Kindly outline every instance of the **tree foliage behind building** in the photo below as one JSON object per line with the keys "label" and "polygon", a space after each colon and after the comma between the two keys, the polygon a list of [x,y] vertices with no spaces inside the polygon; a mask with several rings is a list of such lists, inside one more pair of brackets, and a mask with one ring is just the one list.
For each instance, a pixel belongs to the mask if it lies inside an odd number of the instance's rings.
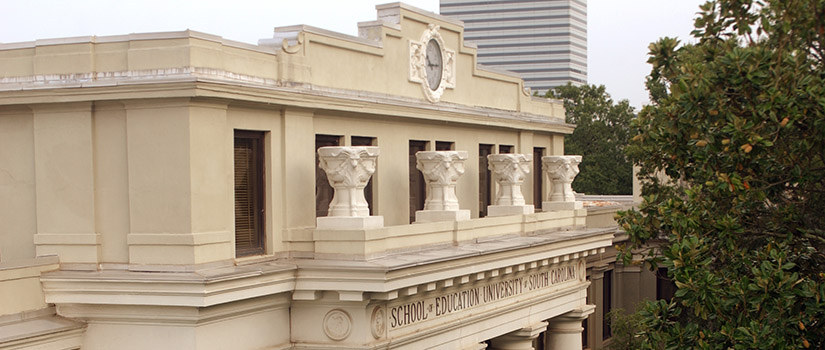
{"label": "tree foliage behind building", "polygon": [[638,210],[623,213],[619,221],[629,234],[631,244],[624,248],[624,261],[630,264],[633,252],[646,251],[648,263],[665,267],[679,289],[672,302],[650,302],[641,310],[643,347],[651,349],[752,349],[825,348],[825,1],[821,0],[716,0],[702,5],[695,21],[694,43],[680,46],[677,40],[666,37],[650,45],[651,74],[647,83],[653,104],[643,108],[634,124],[636,132],[628,152],[640,169],[644,199]]}
{"label": "tree foliage behind building", "polygon": [[572,185],[575,192],[590,194],[632,194],[632,165],[625,154],[625,148],[630,138],[630,121],[634,117],[633,110],[626,99],[615,104],[603,86],[588,85],[580,86],[568,85],[557,87],[547,92],[546,97],[562,99],[565,107],[566,121],[577,125],[573,133],[565,137],[565,154],[583,155],[579,173]]}

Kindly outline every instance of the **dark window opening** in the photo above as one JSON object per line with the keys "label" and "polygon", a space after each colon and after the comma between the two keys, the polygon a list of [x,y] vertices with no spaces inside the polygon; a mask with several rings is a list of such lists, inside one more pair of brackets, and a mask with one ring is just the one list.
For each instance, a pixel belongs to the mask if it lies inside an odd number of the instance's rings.
{"label": "dark window opening", "polygon": [[509,154],[514,153],[514,146],[510,145],[499,145],[499,153],[502,154]]}
{"label": "dark window opening", "polygon": [[235,216],[235,241],[236,257],[261,254],[265,254],[265,226],[265,201],[264,142],[265,132],[234,130],[234,182]]}
{"label": "dark window opening", "polygon": [[[365,198],[368,204],[369,208],[369,215],[374,215],[373,202],[373,180],[376,174],[373,174],[367,184],[364,190]],[[351,146],[377,146],[377,141],[375,137],[351,136]]]}
{"label": "dark window opening", "polygon": [[541,209],[543,199],[543,182],[542,163],[541,159],[543,155],[544,157],[545,148],[534,147],[533,162],[534,167],[533,172],[533,183],[534,201],[534,205],[535,209]]}
{"label": "dark window opening", "polygon": [[329,184],[325,171],[319,167],[319,158],[317,152],[319,148],[327,146],[339,146],[341,142],[341,136],[329,135],[320,135],[320,134],[315,136],[315,163],[316,165],[315,170],[316,186],[315,184],[316,200],[316,217],[323,217],[328,216],[329,206],[334,194],[334,190]]}
{"label": "dark window opening", "polygon": [[603,283],[603,321],[603,340],[609,339],[612,335],[611,322],[609,314],[612,309],[612,284],[613,270],[609,270],[604,272]]}
{"label": "dark window opening", "polygon": [[446,141],[436,141],[435,146],[435,150],[438,151],[447,151],[454,150],[454,142]]}
{"label": "dark window opening", "polygon": [[[588,329],[589,329],[588,324],[589,318],[587,318],[582,321],[582,340],[583,348],[588,348],[588,338],[589,334]],[[586,300],[585,304],[591,304],[591,296],[593,288],[593,285],[591,284],[587,291]],[[591,281],[590,276],[587,276],[587,281],[589,282]]]}
{"label": "dark window opening", "polygon": [[409,205],[410,223],[415,222],[415,212],[419,210],[423,210],[426,197],[426,184],[422,173],[417,169],[416,164],[417,163],[415,154],[420,151],[425,151],[428,143],[427,141],[423,141],[409,140],[409,147]]}
{"label": "dark window opening", "polygon": [[657,271],[656,276],[656,286],[657,300],[663,299],[669,301],[672,299],[677,289],[675,284],[668,276],[668,269],[664,267],[660,267]]}
{"label": "dark window opening", "polygon": [[492,179],[490,170],[488,168],[488,160],[487,156],[493,153],[493,145],[487,144],[479,144],[479,217],[487,217],[487,208],[491,203],[491,193]]}

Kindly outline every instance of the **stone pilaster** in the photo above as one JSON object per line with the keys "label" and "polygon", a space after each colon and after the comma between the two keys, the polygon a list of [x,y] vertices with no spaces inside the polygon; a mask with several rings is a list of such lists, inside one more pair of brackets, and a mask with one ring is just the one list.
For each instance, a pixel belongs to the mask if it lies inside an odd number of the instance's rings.
{"label": "stone pilaster", "polygon": [[545,340],[545,350],[557,350],[578,349],[582,349],[582,321],[595,311],[595,305],[586,305],[578,309],[548,320],[548,325]]}
{"label": "stone pilaster", "polygon": [[424,209],[416,212],[416,222],[453,221],[469,220],[470,216],[469,210],[460,210],[456,193],[456,183],[459,177],[465,172],[464,162],[468,157],[467,151],[425,151],[416,153],[417,167],[422,173],[426,182],[426,197]]}
{"label": "stone pilaster", "polygon": [[494,180],[498,183],[499,187],[496,197],[495,205],[488,206],[488,216],[500,216],[524,214],[530,214],[534,212],[534,205],[525,205],[525,200],[522,193],[521,186],[525,179],[526,175],[530,173],[532,160],[532,155],[518,154],[492,154],[488,156],[489,171],[491,169]]}
{"label": "stone pilaster", "polygon": [[58,255],[63,268],[72,269],[95,270],[100,260],[100,236],[95,229],[95,194],[93,149],[94,145],[94,126],[93,107],[90,102],[68,104],[38,105],[33,107],[33,143],[34,184],[36,212],[36,233],[34,237],[35,252],[37,256]]}
{"label": "stone pilaster", "polygon": [[[538,336],[542,332],[547,328],[547,322],[540,322],[538,324],[528,327],[491,339],[491,346],[487,349],[494,350],[534,350],[533,346],[533,342]],[[564,349],[575,349],[573,347]],[[581,342],[578,349],[581,349]]]}
{"label": "stone pilaster", "polygon": [[579,172],[578,166],[581,162],[581,156],[574,155],[572,156],[546,156],[542,157],[542,167],[543,171],[550,181],[552,188],[547,201],[542,202],[542,207],[543,211],[565,210],[582,209],[582,203],[575,200],[575,196],[571,185],[574,179]]}
{"label": "stone pilaster", "polygon": [[319,167],[325,171],[329,182],[334,191],[334,195],[329,207],[329,216],[317,218],[317,229],[359,229],[383,227],[383,216],[369,216],[369,208],[363,191],[376,168],[376,161],[379,154],[379,147],[322,147],[317,150],[320,159]]}

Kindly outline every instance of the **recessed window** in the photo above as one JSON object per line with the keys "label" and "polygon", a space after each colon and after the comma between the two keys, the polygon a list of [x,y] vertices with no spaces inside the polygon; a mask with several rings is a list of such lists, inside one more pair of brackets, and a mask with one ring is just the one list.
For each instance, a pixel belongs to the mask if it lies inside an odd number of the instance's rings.
{"label": "recessed window", "polygon": [[545,151],[545,148],[534,147],[533,162],[534,167],[533,172],[533,183],[534,205],[535,209],[541,209],[543,198],[543,182],[542,163],[541,159],[544,155]]}
{"label": "recessed window", "polygon": [[675,284],[668,276],[668,270],[664,267],[660,267],[657,271],[656,276],[657,284],[656,286],[657,300],[663,299],[669,301],[672,299],[677,289]]}
{"label": "recessed window", "polygon": [[502,154],[509,154],[514,152],[514,146],[510,145],[499,145],[499,153]]}
{"label": "recessed window", "polygon": [[410,223],[415,222],[415,212],[419,210],[423,210],[426,197],[426,184],[422,173],[417,169],[416,164],[417,162],[415,154],[420,151],[425,151],[429,142],[426,141],[409,140],[409,179],[410,183],[409,192],[409,210]]}
{"label": "recessed window", "polygon": [[454,143],[455,142],[447,141],[436,141],[435,146],[435,150],[438,151],[448,151],[455,150]]}
{"label": "recessed window", "polygon": [[265,132],[255,131],[234,130],[234,172],[235,222],[235,244],[236,256],[245,256],[265,253],[265,237],[264,233],[265,215],[265,201],[264,182],[265,171],[264,144]]}
{"label": "recessed window", "polygon": [[315,165],[316,163],[315,172],[316,184],[315,188],[316,194],[316,217],[324,217],[328,215],[329,205],[333,197],[334,191],[332,187],[329,184],[325,171],[319,167],[319,160],[317,152],[318,148],[329,146],[339,146],[341,142],[341,136],[331,135],[316,135],[315,146]]}
{"label": "recessed window", "polygon": [[491,192],[492,181],[491,172],[488,168],[488,160],[487,156],[493,153],[493,149],[494,145],[488,144],[479,144],[479,217],[487,217],[487,208],[491,203]]}
{"label": "recessed window", "polygon": [[604,272],[603,283],[603,295],[602,299],[603,307],[602,319],[603,325],[603,340],[609,339],[612,335],[611,322],[609,314],[612,309],[612,285],[613,270],[608,270]]}

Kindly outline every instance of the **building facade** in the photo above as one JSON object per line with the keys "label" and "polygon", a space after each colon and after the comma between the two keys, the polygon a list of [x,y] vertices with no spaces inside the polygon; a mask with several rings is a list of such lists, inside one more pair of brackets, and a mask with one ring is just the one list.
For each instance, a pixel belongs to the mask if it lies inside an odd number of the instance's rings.
{"label": "building facade", "polygon": [[440,0],[440,14],[464,21],[465,28],[464,40],[476,44],[478,49],[478,62],[486,66],[518,73],[525,80],[525,85],[542,94],[552,87],[568,84],[578,85],[587,84],[587,0],[537,0],[521,1],[503,0],[489,1],[467,0]]}
{"label": "building facade", "polygon": [[559,101],[531,97],[520,77],[476,66],[477,49],[463,42],[464,29],[459,21],[397,3],[377,6],[378,20],[359,23],[359,36],[354,37],[306,26],[276,28],[273,38],[251,45],[193,31],[56,39],[0,45],[0,349],[529,349],[575,349],[602,345],[604,310],[640,300],[653,279],[638,268],[613,264],[617,228],[612,216],[621,205],[584,206],[568,191],[581,157],[564,156],[563,137],[572,132]]}

